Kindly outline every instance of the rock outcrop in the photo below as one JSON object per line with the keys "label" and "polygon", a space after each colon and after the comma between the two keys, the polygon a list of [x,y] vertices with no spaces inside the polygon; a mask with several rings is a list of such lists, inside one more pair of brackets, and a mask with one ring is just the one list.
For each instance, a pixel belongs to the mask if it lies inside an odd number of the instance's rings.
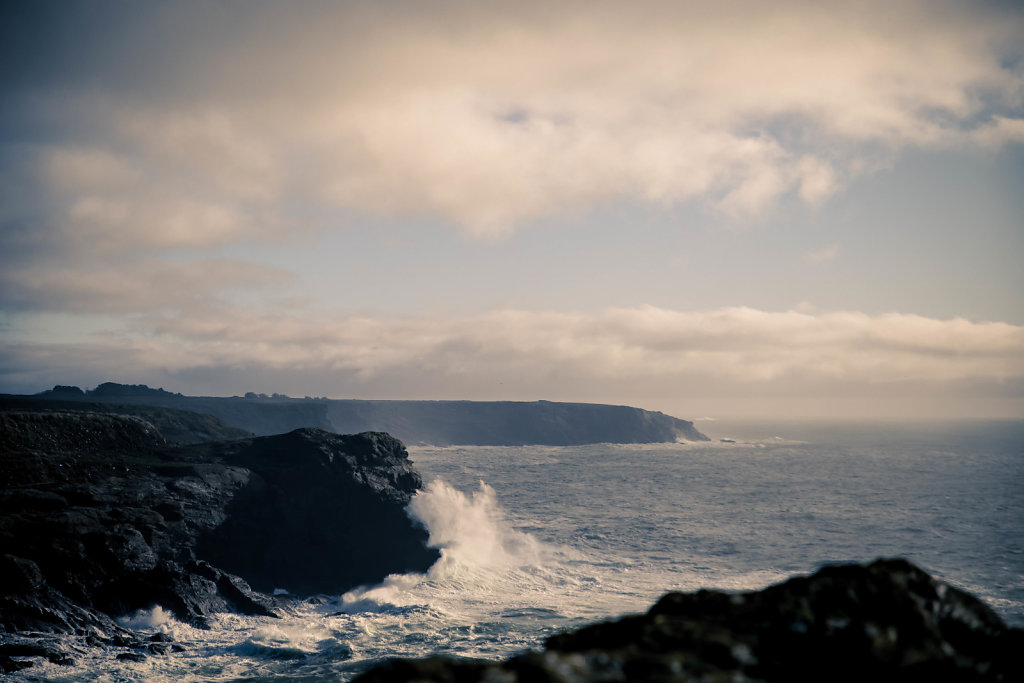
{"label": "rock outcrop", "polygon": [[[79,412],[108,413],[138,417],[155,427],[170,444],[186,445],[211,441],[242,439],[253,436],[252,432],[227,425],[213,415],[165,407],[119,403],[107,403],[88,401],[82,391],[76,387],[57,387],[43,396],[0,396],[0,411],[43,412]],[[69,396],[68,400],[57,399],[53,396]]]}
{"label": "rock outcrop", "polygon": [[394,660],[357,678],[358,683],[514,681],[588,682],[593,681],[909,681],[913,680],[1024,681],[1024,631],[1007,627],[991,609],[969,594],[937,580],[904,560],[879,560],[869,565],[830,566],[809,577],[797,577],[758,592],[732,593],[705,590],[690,594],[668,593],[645,614],[594,625],[548,638],[544,652],[525,654],[500,663],[434,657],[422,660]]}
{"label": "rock outcrop", "polygon": [[426,548],[426,532],[409,521],[403,510],[421,482],[399,440],[377,433],[343,436],[309,428],[287,434],[189,446],[169,446],[153,425],[133,416],[71,412],[0,412],[0,644],[8,648],[21,642],[2,636],[23,632],[89,634],[120,632],[111,618],[158,605],[173,612],[177,618],[200,626],[211,613],[222,611],[273,615],[274,600],[251,589],[287,588],[294,593],[341,592],[359,584],[379,581],[391,572],[424,571],[437,559],[437,552]]}

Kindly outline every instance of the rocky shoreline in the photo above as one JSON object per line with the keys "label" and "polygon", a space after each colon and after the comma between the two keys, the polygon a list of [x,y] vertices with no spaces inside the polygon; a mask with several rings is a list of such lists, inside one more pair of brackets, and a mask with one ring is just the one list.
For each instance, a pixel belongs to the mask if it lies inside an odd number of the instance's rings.
{"label": "rocky shoreline", "polygon": [[[224,427],[185,416],[171,416],[178,443],[172,443],[142,415],[51,410],[44,412],[0,411],[0,673],[16,672],[42,660],[68,666],[94,646],[120,649],[116,658],[133,663],[183,650],[168,633],[142,635],[117,618],[159,605],[183,622],[202,628],[213,613],[230,612],[274,618],[288,605],[273,596],[282,587],[291,595],[336,594],[359,585],[378,583],[390,573],[427,571],[439,554],[426,546],[426,531],[411,521],[404,510],[422,484],[401,442],[382,432],[342,436],[318,429],[299,429],[285,434],[181,445]],[[647,612],[551,636],[544,649],[497,662],[435,657],[387,662],[362,674],[362,683],[405,681],[698,681],[923,680],[1024,681],[1024,630],[1008,627],[986,604],[901,559],[832,567],[758,591],[742,593],[706,591],[667,594]]]}
{"label": "rocky shoreline", "polygon": [[280,587],[297,594],[339,593],[359,585],[378,582],[390,573],[427,570],[439,554],[426,546],[426,532],[409,520],[404,508],[422,483],[400,442],[381,432],[343,436],[316,429],[301,429],[287,434],[184,446],[171,446],[152,425],[138,417],[112,414],[0,412],[0,658],[0,671],[20,667],[27,661],[10,658],[39,656],[67,664],[71,658],[58,636],[76,636],[85,646],[101,644],[127,647],[126,655],[165,649],[171,645],[144,643],[113,619],[158,604],[184,622],[201,627],[212,613],[228,611],[273,616],[277,605],[269,593]]}
{"label": "rocky shoreline", "polygon": [[445,683],[505,683],[541,681],[564,683],[649,681],[668,682],[727,681],[741,683],[823,681],[1024,681],[1024,630],[1008,627],[989,607],[971,595],[934,578],[905,560],[891,559],[864,565],[829,566],[808,577],[797,577],[759,591],[736,593],[704,590],[694,593],[667,593],[646,613],[594,625],[549,637],[542,652],[531,652],[499,662],[434,657],[417,660],[393,660],[356,678],[357,683],[394,683],[410,681]]}

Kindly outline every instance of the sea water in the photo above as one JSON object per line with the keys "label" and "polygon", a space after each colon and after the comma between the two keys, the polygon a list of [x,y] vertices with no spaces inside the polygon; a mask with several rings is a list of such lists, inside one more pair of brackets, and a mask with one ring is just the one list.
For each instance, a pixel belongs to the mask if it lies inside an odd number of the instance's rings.
{"label": "sea water", "polygon": [[545,637],[560,630],[646,608],[667,590],[756,589],[828,563],[901,556],[986,600],[1007,622],[1024,627],[1024,422],[808,425],[779,423],[741,424],[703,423],[701,427],[716,439],[709,443],[559,447],[415,447],[409,453],[427,484],[410,505],[409,515],[430,530],[430,542],[441,550],[441,560],[425,574],[396,575],[345,594],[293,600],[280,619],[220,615],[206,631],[188,627],[160,607],[126,616],[124,623],[145,633],[167,632],[186,648],[184,652],[152,657],[141,663],[117,661],[118,648],[81,650],[72,668],[45,663],[10,677],[15,680],[176,681],[347,680],[388,657],[420,657],[435,653],[497,660],[542,644]]}

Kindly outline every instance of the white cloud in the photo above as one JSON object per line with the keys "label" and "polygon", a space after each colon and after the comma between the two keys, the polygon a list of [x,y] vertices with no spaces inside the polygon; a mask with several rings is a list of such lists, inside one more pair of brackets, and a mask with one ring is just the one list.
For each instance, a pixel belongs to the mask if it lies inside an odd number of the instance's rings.
{"label": "white cloud", "polygon": [[[271,4],[249,3],[241,25],[195,6],[176,7],[164,19],[205,26],[174,49],[203,56],[204,69],[186,70],[179,60],[146,65],[154,71],[152,88],[105,83],[106,95],[67,89],[53,96],[73,117],[93,156],[64,158],[55,185],[70,201],[88,201],[100,177],[144,175],[154,184],[183,194],[200,188],[210,214],[238,216],[247,202],[270,206],[294,197],[372,212],[439,215],[479,234],[498,235],[535,216],[587,208],[620,198],[668,203],[697,200],[729,216],[753,216],[787,200],[820,204],[881,155],[911,146],[998,145],[1019,141],[1024,73],[1002,60],[1024,28],[1020,14],[953,2],[852,3],[654,2],[636,3],[474,3],[402,4],[400,13],[379,4],[300,4],[286,13]],[[210,235],[246,232],[234,227],[211,229]],[[105,200],[120,206],[130,200],[124,196]],[[124,207],[128,216],[143,213],[140,207]]]}
{"label": "white cloud", "polygon": [[287,281],[291,274],[276,268],[229,259],[207,259],[183,262],[175,262],[145,259],[112,266],[108,263],[69,264],[48,268],[9,268],[0,275],[5,302],[10,309],[57,312],[133,314],[142,313],[154,314],[169,308],[176,310],[198,311],[221,300],[229,292],[264,288]]}
{"label": "white cloud", "polygon": [[903,314],[870,315],[856,312],[771,312],[745,308],[681,311],[650,307],[615,309],[592,315],[499,310],[476,316],[447,318],[346,316],[280,311],[262,314],[203,305],[183,313],[141,317],[90,342],[23,345],[12,341],[0,347],[0,383],[39,388],[72,380],[87,385],[115,377],[175,386],[178,391],[229,393],[249,390],[258,376],[268,389],[285,393],[373,398],[536,399],[605,401],[672,410],[683,403],[696,415],[702,406],[719,413],[746,402],[761,414],[782,414],[791,403],[810,415],[829,405],[857,405],[859,410],[928,415],[929,406],[940,405],[945,415],[966,414],[1011,415],[1024,399],[1024,326],[939,319]]}
{"label": "white cloud", "polygon": [[440,319],[302,315],[279,312],[262,315],[207,307],[179,317],[162,317],[147,324],[153,336],[139,347],[163,363],[182,367],[252,365],[298,369],[320,368],[350,372],[369,385],[377,375],[398,372],[405,376],[464,376],[481,386],[501,379],[525,378],[544,386],[556,375],[575,381],[676,383],[695,377],[724,379],[742,383],[790,382],[796,380],[838,380],[877,385],[908,381],[941,382],[981,378],[1000,381],[1024,378],[1024,328],[1004,323],[975,323],[963,319],[941,320],[902,314],[766,312],[742,307],[690,312],[648,307],[609,310],[597,315],[540,313],[505,309],[473,317]]}
{"label": "white cloud", "polygon": [[832,262],[836,259],[840,252],[840,245],[834,244],[817,250],[805,252],[801,257],[804,262],[812,264],[820,264]]}

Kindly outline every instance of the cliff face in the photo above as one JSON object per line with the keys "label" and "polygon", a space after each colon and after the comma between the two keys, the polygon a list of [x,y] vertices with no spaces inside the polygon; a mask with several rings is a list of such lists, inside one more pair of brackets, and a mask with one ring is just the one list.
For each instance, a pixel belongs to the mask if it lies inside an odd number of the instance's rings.
{"label": "cliff face", "polygon": [[227,425],[259,435],[276,434],[304,427],[316,427],[340,433],[384,431],[409,444],[454,445],[574,445],[598,443],[650,443],[709,440],[691,422],[660,413],[627,406],[561,402],[356,400],[294,399],[277,395],[222,398],[214,397],[189,397],[143,386],[106,383],[89,392],[83,392],[76,387],[59,387],[32,398],[39,400],[86,401],[137,406],[148,405],[212,415]]}
{"label": "cliff face", "polygon": [[968,594],[941,582],[904,560],[881,560],[871,564],[828,567],[809,577],[798,577],[757,592],[732,594],[706,590],[691,594],[669,593],[645,613],[549,637],[544,652],[525,654],[500,663],[435,658],[393,661],[356,679],[361,683],[422,682],[531,681],[617,682],[636,681],[909,681],[913,680],[1024,681],[1024,662],[1019,655],[1024,643],[1024,631],[1007,627],[987,606]]}
{"label": "cliff face", "polygon": [[425,547],[426,533],[407,518],[403,509],[421,483],[400,442],[383,433],[342,436],[312,429],[272,437],[171,448],[151,425],[135,417],[103,414],[6,412],[0,414],[0,624],[3,632],[89,633],[94,626],[107,633],[118,632],[110,618],[157,604],[174,612],[179,619],[200,624],[212,612],[233,610],[253,614],[273,614],[273,600],[251,590],[248,581],[262,590],[283,587],[296,593],[341,592],[361,583],[380,581],[390,572],[426,571],[438,555]]}
{"label": "cliff face", "polygon": [[244,576],[254,587],[267,592],[281,586],[297,594],[338,593],[361,584],[380,582],[390,573],[426,570],[438,557],[437,551],[425,548],[426,531],[413,527],[404,510],[414,492],[423,486],[419,476],[412,467],[403,444],[387,434],[374,432],[342,436],[315,429],[301,429],[287,434],[195,448],[230,467],[244,468],[251,473],[225,510],[226,521],[199,536],[195,554],[226,570]]}
{"label": "cliff face", "polygon": [[531,402],[441,401],[386,401],[328,400],[328,416],[337,431],[355,431],[369,424],[379,425],[379,429],[393,433],[407,443],[421,443],[437,445],[574,445],[596,443],[651,443],[685,441],[706,441],[707,437],[694,428],[693,423],[663,414],[626,406],[539,401]]}

